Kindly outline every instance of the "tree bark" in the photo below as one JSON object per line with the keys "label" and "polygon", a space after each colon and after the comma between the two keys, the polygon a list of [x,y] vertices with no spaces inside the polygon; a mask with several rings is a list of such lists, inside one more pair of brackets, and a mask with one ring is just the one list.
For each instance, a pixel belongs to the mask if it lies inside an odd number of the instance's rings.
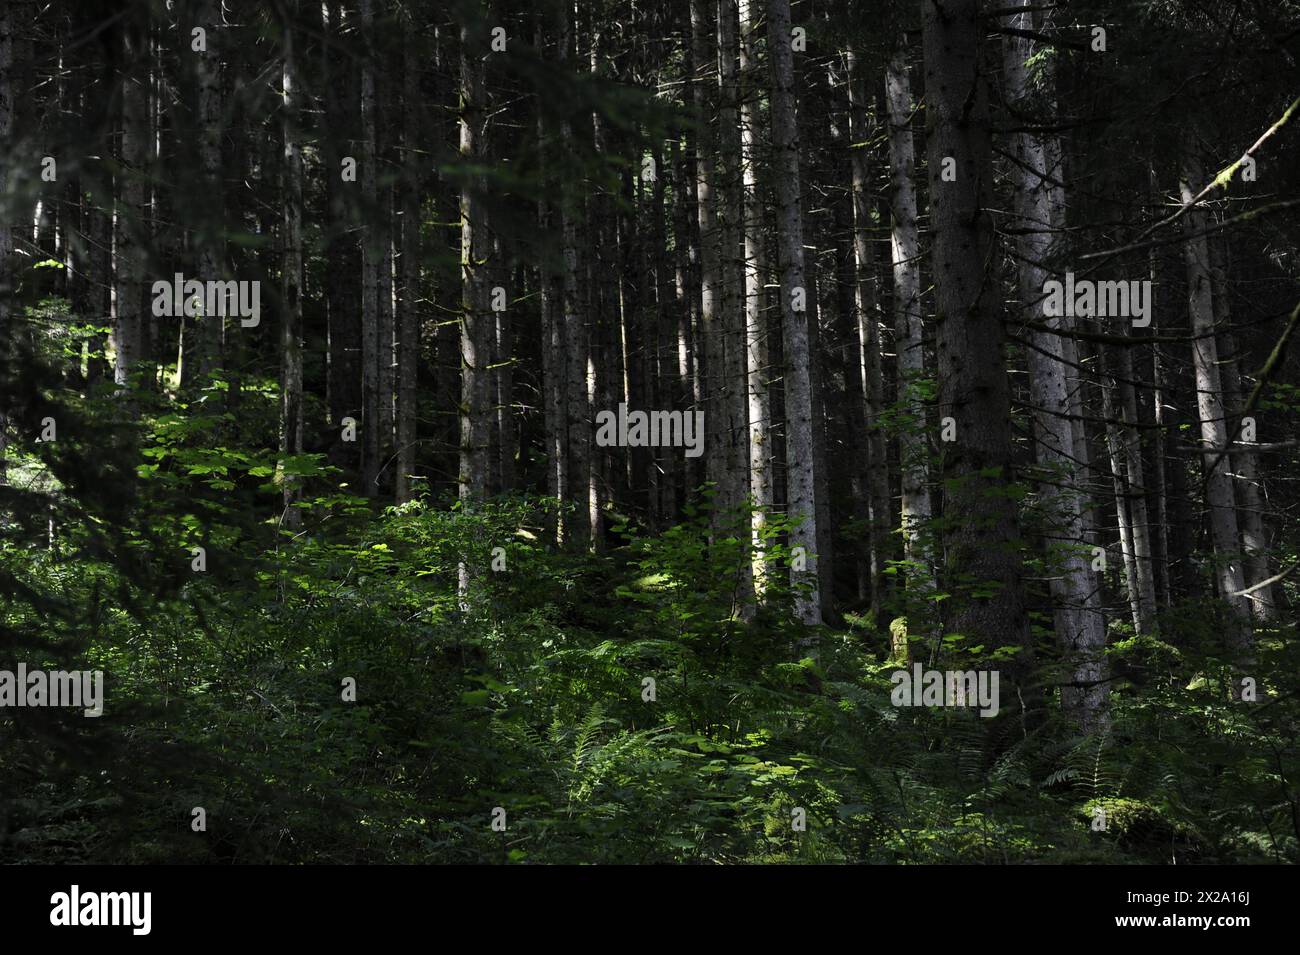
{"label": "tree bark", "polygon": [[[1216,580],[1220,597],[1232,607],[1227,637],[1228,648],[1237,654],[1240,663],[1245,663],[1254,643],[1246,597],[1234,596],[1245,589],[1240,538],[1232,483],[1230,457],[1222,453],[1228,448],[1228,433],[1224,407],[1213,306],[1211,267],[1206,236],[1202,234],[1207,221],[1203,209],[1195,207],[1184,216],[1185,241],[1184,254],[1188,282],[1191,328],[1195,339],[1191,344],[1195,376],[1202,448],[1213,455],[1202,455],[1204,493],[1216,565]],[[1202,183],[1201,163],[1189,145],[1184,152],[1180,189],[1183,203],[1190,203],[1195,195],[1192,183]]]}
{"label": "tree bark", "polygon": [[[382,385],[381,361],[380,272],[385,258],[379,231],[371,225],[362,231],[361,319],[362,331],[362,493],[369,497],[377,496],[383,444]],[[373,223],[381,212],[377,187],[377,131],[373,0],[359,0],[360,29],[364,44],[360,78],[361,154],[359,165],[363,215]]]}
{"label": "tree bark", "polygon": [[[1231,327],[1226,244],[1222,239],[1214,239],[1209,244],[1216,327],[1223,330],[1219,337],[1222,347],[1220,361],[1229,436],[1235,438],[1232,459],[1237,501],[1240,505],[1239,520],[1245,553],[1245,580],[1254,588],[1271,577],[1268,555],[1269,546],[1263,518],[1263,496],[1257,455],[1241,437],[1242,390],[1239,357]],[[1256,619],[1262,622],[1271,620],[1277,614],[1273,586],[1263,586],[1249,594],[1250,606]]]}
{"label": "tree bark", "polygon": [[[1021,649],[1009,668],[1014,686],[1025,696],[1033,654],[1021,582],[1020,532],[1015,502],[1005,491],[1014,477],[1009,391],[996,269],[996,250],[988,199],[993,182],[987,92],[982,70],[977,0],[931,0],[923,8],[933,267],[936,286],[936,334],[940,414],[954,419],[956,440],[945,444],[945,521],[948,525],[947,589],[952,592],[947,629],[986,647],[1013,646]],[[954,162],[956,181],[943,181],[945,158]]]}
{"label": "tree bark", "polygon": [[933,553],[919,537],[932,515],[929,482],[930,449],[927,434],[926,411],[920,383],[926,376],[922,315],[920,250],[917,223],[917,201],[914,180],[914,141],[910,123],[914,111],[905,34],[890,57],[885,78],[891,189],[891,255],[893,279],[893,301],[899,404],[905,415],[900,424],[899,443],[901,497],[901,520],[905,560],[921,566],[908,571],[908,580],[916,579],[923,589],[933,585]]}
{"label": "tree bark", "polygon": [[[791,570],[791,582],[796,590],[796,613],[801,622],[809,626],[821,623],[816,544],[817,540],[813,404],[809,332],[806,302],[816,296],[809,293],[804,270],[799,143],[794,86],[794,71],[789,0],[768,0],[774,183],[776,196],[778,257],[781,270],[781,305],[783,325],[787,495],[787,514],[793,525],[789,541],[795,556]],[[797,309],[796,295],[806,304]]]}
{"label": "tree bark", "polygon": [[740,113],[743,203],[745,347],[749,461],[749,493],[754,505],[751,513],[752,573],[756,597],[760,599],[765,588],[767,518],[774,504],[771,437],[771,408],[768,391],[769,360],[765,308],[766,261],[763,237],[764,205],[759,182],[760,107],[759,102],[761,83],[757,53],[758,0],[739,0],[741,93]]}
{"label": "tree bark", "polygon": [[302,225],[303,171],[300,139],[297,67],[294,44],[296,2],[288,5],[284,27],[282,81],[282,116],[284,175],[282,186],[284,192],[282,304],[281,345],[280,470],[284,510],[282,521],[287,528],[300,526],[300,511],[294,506],[300,494],[300,481],[286,472],[284,458],[301,455],[303,450],[302,272],[303,268]]}
{"label": "tree bark", "polygon": [[130,72],[141,62],[147,43],[147,32],[129,18],[123,25],[121,59],[120,170],[118,176],[118,200],[115,212],[114,253],[113,345],[115,350],[114,379],[119,388],[124,388],[138,365],[146,359],[145,315],[142,288],[144,280],[144,249],[141,241],[147,230],[146,160],[149,153],[148,86]]}
{"label": "tree bark", "polygon": [[403,126],[403,174],[399,297],[400,307],[397,344],[396,471],[394,478],[395,498],[399,505],[413,499],[417,442],[418,372],[421,342],[420,299],[423,250],[421,237],[422,215],[420,163],[421,141],[419,117],[421,72],[410,43],[404,45]]}
{"label": "tree bark", "polygon": [[[1056,635],[1071,675],[1070,684],[1062,688],[1061,703],[1069,719],[1086,732],[1102,728],[1106,720],[1107,692],[1103,680],[1106,631],[1100,604],[1099,584],[1084,546],[1081,499],[1076,483],[1075,440],[1062,336],[1033,330],[1028,355],[1036,457],[1043,474],[1038,495],[1044,512]],[[1025,320],[1037,319],[1054,239],[1064,225],[1062,203],[1054,202],[1049,180],[1061,174],[1052,166],[1042,140],[1031,132],[1019,132],[1012,139],[1015,224],[1022,230],[1016,239],[1020,299],[1027,304]],[[1025,64],[1034,50],[1025,36],[1006,36],[1003,41],[1005,94],[1010,108],[1028,111],[1031,105]],[[1034,27],[1032,13],[1024,12],[1012,19],[1012,25],[1029,32]],[[1061,327],[1063,316],[1044,318],[1049,327]]]}
{"label": "tree bark", "polygon": [[885,568],[892,556],[891,533],[894,523],[889,481],[886,434],[881,424],[885,406],[879,320],[877,312],[877,267],[870,240],[872,228],[872,202],[868,164],[866,89],[860,58],[852,48],[847,53],[848,74],[846,78],[849,109],[851,188],[853,217],[854,305],[861,363],[852,372],[860,376],[862,397],[865,403],[865,431],[859,439],[866,447],[865,475],[870,514],[869,534],[870,554],[870,592],[874,607],[883,607],[886,597]]}

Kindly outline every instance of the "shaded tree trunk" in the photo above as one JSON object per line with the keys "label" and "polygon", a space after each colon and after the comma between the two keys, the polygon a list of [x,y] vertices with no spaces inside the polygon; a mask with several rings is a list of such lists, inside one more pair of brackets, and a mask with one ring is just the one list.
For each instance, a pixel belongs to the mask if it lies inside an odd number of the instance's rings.
{"label": "shaded tree trunk", "polygon": [[[977,0],[933,0],[923,6],[933,265],[936,288],[936,345],[939,383],[939,410],[955,427],[955,440],[945,444],[945,521],[950,530],[947,536],[946,589],[954,593],[946,629],[988,646],[1018,646],[1022,650],[1010,667],[1012,681],[1022,693],[1027,689],[1033,654],[1022,590],[1017,509],[1005,486],[1014,479],[1009,388],[995,262],[995,239],[988,207],[992,178],[987,92],[982,70]],[[946,165],[955,170],[955,181],[942,178]]]}
{"label": "shaded tree trunk", "polygon": [[302,274],[303,270],[302,226],[303,173],[299,111],[297,67],[294,44],[295,25],[292,21],[298,4],[289,4],[284,25],[282,80],[282,123],[284,150],[283,200],[284,204],[282,282],[280,448],[282,459],[280,469],[284,509],[283,522],[289,528],[300,526],[300,513],[294,505],[300,493],[300,480],[286,472],[284,458],[303,454]]}

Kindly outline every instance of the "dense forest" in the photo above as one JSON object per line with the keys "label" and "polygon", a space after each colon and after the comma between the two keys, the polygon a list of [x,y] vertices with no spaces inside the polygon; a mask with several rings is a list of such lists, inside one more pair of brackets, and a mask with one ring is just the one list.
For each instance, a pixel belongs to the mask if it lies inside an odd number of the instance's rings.
{"label": "dense forest", "polygon": [[1291,345],[1300,319],[1300,4],[1292,0],[129,0],[0,1],[0,863],[1294,863],[1300,860],[1300,573],[1300,368]]}

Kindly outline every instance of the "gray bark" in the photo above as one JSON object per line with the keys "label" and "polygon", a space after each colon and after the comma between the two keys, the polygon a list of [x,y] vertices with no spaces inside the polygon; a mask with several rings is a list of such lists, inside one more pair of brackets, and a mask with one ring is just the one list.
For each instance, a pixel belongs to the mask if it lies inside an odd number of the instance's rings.
{"label": "gray bark", "polygon": [[785,368],[784,379],[786,435],[787,510],[794,527],[790,536],[791,548],[802,548],[803,569],[792,565],[791,584],[797,589],[796,608],[799,619],[808,626],[820,623],[820,595],[818,591],[813,402],[811,382],[811,359],[807,310],[794,309],[796,292],[807,301],[815,301],[815,291],[808,288],[804,273],[799,144],[794,87],[794,71],[789,0],[768,0],[774,183],[776,198]]}

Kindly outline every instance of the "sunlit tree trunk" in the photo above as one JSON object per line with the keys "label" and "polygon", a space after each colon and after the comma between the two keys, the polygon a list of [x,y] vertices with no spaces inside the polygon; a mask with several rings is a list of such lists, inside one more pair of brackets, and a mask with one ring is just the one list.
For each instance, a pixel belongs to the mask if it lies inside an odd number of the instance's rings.
{"label": "sunlit tree trunk", "polygon": [[814,460],[814,420],[807,302],[814,297],[805,279],[798,128],[797,124],[789,0],[768,0],[771,83],[771,119],[779,262],[781,273],[781,305],[784,346],[784,384],[786,441],[787,513],[794,526],[789,541],[795,556],[791,572],[791,584],[797,588],[796,611],[800,621],[811,626],[821,622],[816,545],[817,537]]}

